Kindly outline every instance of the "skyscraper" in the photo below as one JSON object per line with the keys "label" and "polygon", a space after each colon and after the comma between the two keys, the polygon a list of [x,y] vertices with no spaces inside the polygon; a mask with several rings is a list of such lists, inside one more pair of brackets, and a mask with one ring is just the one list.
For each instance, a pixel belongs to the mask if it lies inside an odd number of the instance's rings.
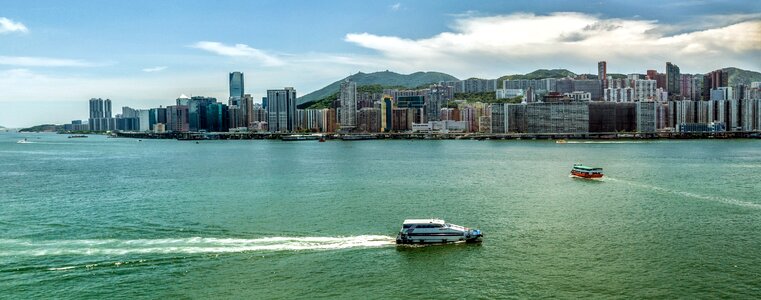
{"label": "skyscraper", "polygon": [[111,100],[109,99],[104,100],[100,98],[93,98],[89,100],[90,113],[89,124],[90,130],[95,131],[105,131],[114,129],[114,124],[111,117],[112,116],[111,107]]}
{"label": "skyscraper", "polygon": [[189,131],[193,131],[210,130],[207,110],[209,105],[217,102],[216,98],[207,97],[199,96],[194,96],[189,99],[187,107],[188,109],[188,115],[187,115],[189,127],[188,126]]}
{"label": "skyscraper", "polygon": [[392,99],[390,95],[384,95],[381,101],[381,132],[391,132],[393,125],[393,103]]}
{"label": "skyscraper", "polygon": [[599,62],[598,63],[598,79],[601,80],[602,85],[602,89],[604,89],[608,88],[607,77],[607,65],[606,61],[601,61]]}
{"label": "skyscraper", "polygon": [[348,80],[341,82],[339,98],[341,104],[340,113],[340,129],[343,131],[350,131],[357,126],[357,102],[356,83]]}
{"label": "skyscraper", "polygon": [[680,94],[680,70],[678,66],[667,61],[666,66],[666,89],[671,99],[676,99]]}
{"label": "skyscraper", "polygon": [[93,98],[89,100],[89,111],[90,119],[101,118],[105,117],[104,116],[103,100],[99,98]]}
{"label": "skyscraper", "polygon": [[229,85],[230,99],[235,97],[240,98],[244,98],[244,74],[240,72],[236,71],[229,74]]}
{"label": "skyscraper", "polygon": [[281,90],[267,90],[267,96],[268,104],[267,108],[268,116],[268,127],[270,132],[292,132],[296,127],[296,90],[291,87],[287,87]]}
{"label": "skyscraper", "polygon": [[104,117],[107,118],[112,118],[112,104],[110,99],[107,99],[103,101],[104,105]]}

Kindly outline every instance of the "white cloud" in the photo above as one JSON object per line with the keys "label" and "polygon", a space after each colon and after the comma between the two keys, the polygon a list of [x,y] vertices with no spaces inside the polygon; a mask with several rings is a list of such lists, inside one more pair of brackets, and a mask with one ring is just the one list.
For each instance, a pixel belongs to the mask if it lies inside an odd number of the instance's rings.
{"label": "white cloud", "polygon": [[396,11],[400,10],[402,7],[401,3],[396,3],[390,6],[390,8],[391,10]]}
{"label": "white cloud", "polygon": [[463,76],[482,75],[498,76],[513,71],[528,71],[539,68],[556,67],[568,68],[578,72],[596,72],[596,61],[607,60],[612,71],[640,71],[662,65],[669,60],[681,66],[683,70],[708,71],[717,67],[736,66],[750,68],[758,68],[758,56],[761,52],[761,20],[748,20],[730,25],[717,27],[670,36],[656,30],[660,25],[654,20],[604,19],[597,16],[579,13],[554,13],[549,15],[517,14],[484,17],[476,16],[464,16],[456,20],[450,32],[443,32],[429,38],[411,39],[394,36],[382,36],[369,33],[352,33],[346,35],[345,40],[363,47],[376,50],[386,59],[391,67],[399,67],[401,71],[437,68]]}
{"label": "white cloud", "polygon": [[196,48],[224,56],[253,59],[265,66],[279,66],[285,63],[279,58],[273,55],[271,55],[262,50],[256,49],[244,44],[236,44],[233,46],[226,45],[218,42],[204,41],[200,41],[191,46],[192,48]]}
{"label": "white cloud", "polygon": [[7,33],[17,32],[22,33],[26,33],[29,31],[27,27],[23,24],[19,22],[15,22],[12,20],[4,17],[0,17],[0,34]]}
{"label": "white cloud", "polygon": [[7,56],[0,56],[0,65],[5,65],[27,67],[90,67],[107,65],[103,63],[95,63],[81,60],[71,59],[66,59],[43,57]]}
{"label": "white cloud", "polygon": [[158,66],[154,67],[146,68],[142,69],[143,72],[159,72],[164,70],[168,68],[165,66]]}

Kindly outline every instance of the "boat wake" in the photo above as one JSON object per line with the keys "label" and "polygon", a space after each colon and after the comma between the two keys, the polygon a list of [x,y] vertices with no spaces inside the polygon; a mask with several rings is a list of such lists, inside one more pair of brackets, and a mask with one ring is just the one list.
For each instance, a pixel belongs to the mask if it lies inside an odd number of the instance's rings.
{"label": "boat wake", "polygon": [[111,239],[91,240],[55,240],[39,241],[10,239],[0,240],[0,256],[51,256],[74,255],[118,255],[141,254],[188,254],[211,253],[226,253],[268,251],[334,250],[339,249],[381,247],[395,245],[395,239],[389,236],[371,235],[344,237],[271,237],[252,239],[218,238],[205,238],[201,237],[170,239],[146,239],[124,240]]}
{"label": "boat wake", "polygon": [[757,209],[761,209],[761,204],[741,200],[727,197],[697,194],[695,193],[675,190],[631,181],[618,179],[609,177],[605,177],[602,181],[619,182],[634,186],[649,189],[660,192],[672,194],[688,198],[720,202],[733,205]]}

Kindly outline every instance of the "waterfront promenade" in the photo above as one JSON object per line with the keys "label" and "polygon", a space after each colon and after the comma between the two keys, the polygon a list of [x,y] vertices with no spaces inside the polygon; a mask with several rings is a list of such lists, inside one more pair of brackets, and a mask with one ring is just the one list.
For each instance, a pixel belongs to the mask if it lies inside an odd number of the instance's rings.
{"label": "waterfront promenade", "polygon": [[[352,134],[328,133],[314,133],[328,140],[335,139],[341,139],[348,136],[359,137],[366,139],[439,139],[443,140],[450,139],[495,140],[526,139],[658,139],[706,139],[739,138],[761,138],[761,133],[757,131],[736,131],[734,132],[695,132],[683,133],[675,132],[641,133],[602,132],[598,133],[510,133],[506,134],[486,133],[374,133]],[[200,133],[196,132],[166,133],[131,132],[115,132],[111,134],[116,137],[148,139],[208,140],[272,139],[281,139],[285,136],[291,136],[295,134],[255,132],[222,132]]]}

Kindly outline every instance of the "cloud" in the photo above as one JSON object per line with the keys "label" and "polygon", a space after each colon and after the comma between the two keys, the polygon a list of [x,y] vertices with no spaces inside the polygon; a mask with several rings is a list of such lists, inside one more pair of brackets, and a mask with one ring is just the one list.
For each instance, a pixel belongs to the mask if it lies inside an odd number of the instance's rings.
{"label": "cloud", "polygon": [[66,59],[43,57],[8,56],[0,56],[0,65],[5,65],[25,67],[91,67],[107,65],[106,63],[97,63],[74,59]]}
{"label": "cloud", "polygon": [[168,68],[165,66],[158,66],[154,67],[146,68],[142,69],[143,72],[159,72],[164,70]]}
{"label": "cloud", "polygon": [[390,9],[393,11],[397,11],[401,9],[402,7],[401,3],[396,3],[392,5],[391,4]]}
{"label": "cloud", "polygon": [[233,46],[226,45],[218,42],[204,41],[200,41],[189,47],[200,49],[219,55],[240,58],[248,58],[256,60],[265,66],[280,66],[284,64],[284,62],[276,56],[268,54],[264,51],[256,49],[244,44],[236,44]]}
{"label": "cloud", "polygon": [[29,31],[27,27],[23,24],[19,22],[15,22],[12,20],[4,17],[0,17],[0,34],[7,33],[17,32],[22,33],[26,33]]}
{"label": "cloud", "polygon": [[659,22],[655,20],[604,18],[594,15],[579,13],[558,12],[547,15],[524,13],[494,16],[464,16],[455,20],[450,30],[427,38],[411,39],[395,36],[385,36],[368,33],[350,33],[345,36],[345,41],[376,51],[392,66],[399,66],[401,71],[435,67],[468,76],[486,73],[498,76],[509,71],[528,71],[543,67],[557,67],[576,68],[577,72],[596,72],[595,63],[599,60],[608,60],[613,69],[642,72],[646,69],[670,61],[681,65],[683,70],[707,71],[715,67],[736,66],[757,67],[758,57],[761,52],[761,20],[756,19],[673,35],[658,32]]}

